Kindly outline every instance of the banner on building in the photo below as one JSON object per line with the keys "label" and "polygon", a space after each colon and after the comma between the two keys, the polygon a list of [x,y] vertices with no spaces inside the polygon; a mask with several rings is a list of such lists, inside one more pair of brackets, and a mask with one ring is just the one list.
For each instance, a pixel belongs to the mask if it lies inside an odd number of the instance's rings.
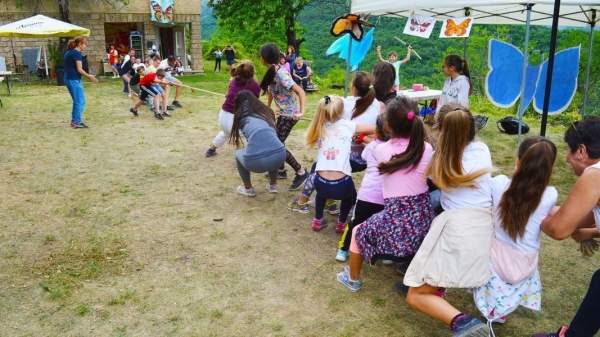
{"label": "banner on building", "polygon": [[151,17],[151,21],[162,24],[175,24],[174,17],[174,0],[150,0]]}

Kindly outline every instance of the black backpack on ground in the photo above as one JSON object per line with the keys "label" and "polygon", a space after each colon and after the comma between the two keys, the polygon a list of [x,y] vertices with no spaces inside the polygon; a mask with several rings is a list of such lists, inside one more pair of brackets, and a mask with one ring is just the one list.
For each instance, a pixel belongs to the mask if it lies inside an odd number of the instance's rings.
{"label": "black backpack on ground", "polygon": [[518,134],[519,130],[519,122],[521,125],[521,134],[527,134],[530,129],[528,125],[524,122],[516,119],[511,116],[507,116],[497,121],[497,126],[500,131],[507,134],[512,135]]}

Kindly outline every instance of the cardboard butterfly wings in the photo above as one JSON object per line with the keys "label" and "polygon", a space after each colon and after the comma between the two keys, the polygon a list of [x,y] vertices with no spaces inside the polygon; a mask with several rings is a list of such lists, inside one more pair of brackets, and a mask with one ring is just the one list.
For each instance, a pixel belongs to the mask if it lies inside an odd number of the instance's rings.
{"label": "cardboard butterfly wings", "polygon": [[[521,85],[524,55],[517,47],[502,41],[493,39],[489,41],[488,72],[485,83],[486,94],[492,103],[497,106],[507,108],[513,106],[520,97],[519,114],[522,114],[533,100],[533,107],[538,113],[542,113],[548,67],[547,60],[538,65],[527,64],[523,98],[521,95]],[[563,50],[555,54],[555,61],[549,103],[549,114],[558,114],[567,109],[576,93],[579,68],[580,46]]]}
{"label": "cardboard butterfly wings", "polygon": [[[364,35],[363,25],[372,26],[363,20],[362,21],[359,15],[351,14],[344,15],[346,16],[336,18],[332,24],[330,31],[332,35],[340,37],[330,45],[326,52],[327,56],[338,54],[340,58],[347,60],[353,70],[357,69],[359,64],[363,61],[371,47],[373,42],[373,36],[375,29],[373,28]],[[350,57],[348,57],[348,49],[350,43]]]}
{"label": "cardboard butterfly wings", "polygon": [[333,23],[331,27],[330,31],[332,35],[337,37],[345,33],[350,34],[355,40],[360,41],[362,40],[364,31],[363,29],[363,25],[370,26],[365,20],[361,20],[360,15],[352,14],[348,14],[344,16],[336,18]]}

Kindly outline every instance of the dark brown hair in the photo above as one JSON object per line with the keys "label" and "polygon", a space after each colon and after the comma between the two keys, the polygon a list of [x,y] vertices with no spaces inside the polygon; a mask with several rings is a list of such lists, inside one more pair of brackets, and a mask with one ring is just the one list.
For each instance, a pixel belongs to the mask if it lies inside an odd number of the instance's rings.
{"label": "dark brown hair", "polygon": [[233,112],[234,118],[229,139],[229,143],[234,145],[239,146],[243,143],[240,133],[240,129],[242,128],[242,120],[246,117],[250,116],[260,118],[266,121],[271,126],[275,129],[275,116],[273,111],[266,105],[262,102],[249,90],[242,90],[235,96]]}
{"label": "dark brown hair", "polygon": [[412,170],[419,164],[423,155],[425,148],[425,130],[424,125],[418,114],[418,105],[414,100],[401,96],[394,99],[389,102],[384,113],[385,122],[391,138],[409,138],[409,143],[405,151],[401,153],[393,155],[389,161],[379,164],[379,171],[382,173],[392,173],[398,170],[408,168]]}
{"label": "dark brown hair", "polygon": [[581,145],[585,145],[588,156],[592,159],[596,159],[600,158],[600,117],[588,117],[583,120],[572,123],[570,127],[565,131],[564,140],[567,143],[571,153],[575,152]]}
{"label": "dark brown hair", "polygon": [[156,76],[159,77],[165,77],[166,75],[166,71],[163,69],[160,69],[156,70]]}
{"label": "dark brown hair", "polygon": [[389,136],[385,130],[384,123],[383,118],[382,120],[382,115],[379,115],[376,121],[376,125],[375,134],[378,140],[383,141],[388,141],[390,137]]}
{"label": "dark brown hair", "polygon": [[374,84],[375,95],[378,100],[385,103],[386,98],[390,91],[393,89],[396,76],[395,68],[390,63],[382,62],[375,65],[373,69]]}
{"label": "dark brown hair", "polygon": [[359,116],[365,112],[371,105],[375,99],[375,92],[372,85],[372,77],[368,72],[360,71],[355,74],[352,84],[360,98],[356,101],[351,118],[353,119]]}
{"label": "dark brown hair", "polygon": [[518,153],[519,162],[518,167],[511,181],[509,188],[504,192],[499,205],[499,214],[502,221],[502,227],[515,242],[519,238],[523,237],[529,218],[539,205],[545,190],[550,181],[551,175],[557,152],[556,146],[548,139],[541,137],[533,137],[525,139],[521,144]]}
{"label": "dark brown hair", "polygon": [[277,70],[276,65],[278,65],[280,57],[280,52],[277,46],[273,43],[266,43],[261,46],[260,53],[262,59],[268,66],[267,70],[261,81],[260,86],[263,91],[264,95],[268,90],[269,85],[274,82]]}
{"label": "dark brown hair", "polygon": [[465,59],[462,59],[459,55],[452,54],[445,57],[444,63],[449,67],[454,67],[458,73],[467,77],[469,82],[469,96],[472,92],[472,85],[468,63]]}
{"label": "dark brown hair", "polygon": [[239,63],[233,67],[232,66],[231,72],[231,76],[235,78],[235,80],[241,83],[246,83],[254,78],[255,72],[254,66],[251,61],[245,60]]}

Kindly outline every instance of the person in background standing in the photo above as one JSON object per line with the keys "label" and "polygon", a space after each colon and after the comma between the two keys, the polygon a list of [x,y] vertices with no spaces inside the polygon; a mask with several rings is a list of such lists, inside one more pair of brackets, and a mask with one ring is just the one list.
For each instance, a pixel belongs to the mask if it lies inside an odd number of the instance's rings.
{"label": "person in background standing", "polygon": [[114,45],[110,45],[109,50],[107,54],[107,58],[112,70],[113,74],[113,78],[119,78],[119,72],[116,66],[118,62],[119,58],[119,54]]}
{"label": "person in background standing", "polygon": [[235,52],[234,48],[230,45],[227,45],[225,49],[223,51],[224,56],[225,56],[228,67],[228,70],[231,70],[233,63],[234,65],[235,59]]}
{"label": "person in background standing", "polygon": [[221,69],[221,61],[223,54],[223,52],[219,49],[217,48],[213,53],[215,60],[214,72],[220,71]]}
{"label": "person in background standing", "polygon": [[77,37],[69,41],[67,50],[64,55],[64,81],[73,101],[71,127],[76,129],[83,128],[88,128],[88,126],[82,122],[83,113],[85,106],[85,98],[83,86],[81,80],[82,75],[86,77],[93,82],[98,82],[95,76],[87,73],[83,68],[82,62],[83,58],[82,53],[87,46],[87,39],[84,37]]}

